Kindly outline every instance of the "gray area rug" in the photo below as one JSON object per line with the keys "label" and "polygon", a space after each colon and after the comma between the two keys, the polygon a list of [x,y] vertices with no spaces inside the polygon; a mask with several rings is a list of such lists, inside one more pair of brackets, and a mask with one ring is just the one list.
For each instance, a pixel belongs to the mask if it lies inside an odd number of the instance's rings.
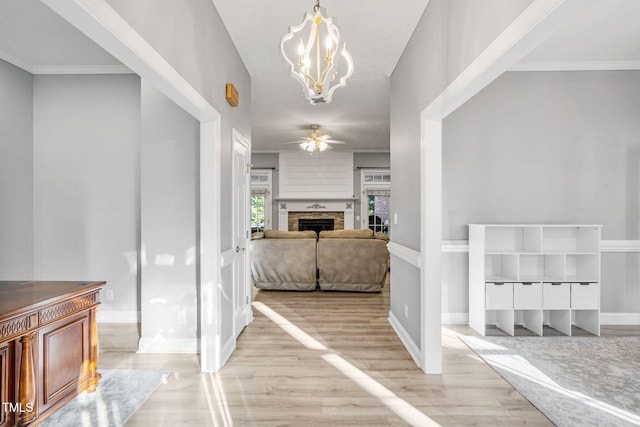
{"label": "gray area rug", "polygon": [[462,340],[555,424],[561,426],[640,426],[640,337],[472,337],[464,336]]}
{"label": "gray area rug", "polygon": [[107,427],[122,426],[167,377],[171,371],[145,370],[123,370],[99,369],[102,376],[97,389],[94,393],[83,392],[46,420],[40,425],[50,427]]}

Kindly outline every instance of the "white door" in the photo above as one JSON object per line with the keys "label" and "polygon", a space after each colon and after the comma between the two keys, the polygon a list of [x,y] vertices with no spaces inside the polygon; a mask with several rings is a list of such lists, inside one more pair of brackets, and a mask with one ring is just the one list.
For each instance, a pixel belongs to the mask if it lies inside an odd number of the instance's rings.
{"label": "white door", "polygon": [[233,230],[235,254],[234,259],[234,331],[236,338],[253,318],[250,303],[251,296],[249,278],[249,255],[248,251],[250,240],[250,188],[249,184],[250,170],[250,142],[234,129],[233,134],[233,213],[234,222]]}

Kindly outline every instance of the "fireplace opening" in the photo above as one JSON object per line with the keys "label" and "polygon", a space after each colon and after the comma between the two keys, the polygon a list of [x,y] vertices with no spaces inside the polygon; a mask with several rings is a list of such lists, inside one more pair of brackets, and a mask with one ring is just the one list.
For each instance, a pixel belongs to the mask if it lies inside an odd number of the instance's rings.
{"label": "fireplace opening", "polygon": [[298,219],[298,231],[312,230],[319,234],[322,230],[334,230],[334,219]]}

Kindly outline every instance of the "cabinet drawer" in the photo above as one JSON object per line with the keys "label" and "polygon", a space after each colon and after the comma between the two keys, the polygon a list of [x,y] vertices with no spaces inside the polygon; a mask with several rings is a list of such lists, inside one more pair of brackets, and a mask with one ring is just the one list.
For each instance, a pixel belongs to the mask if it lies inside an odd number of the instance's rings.
{"label": "cabinet drawer", "polygon": [[571,306],[571,283],[555,283],[543,283],[543,309],[569,309]]}
{"label": "cabinet drawer", "polygon": [[514,283],[513,287],[514,300],[513,309],[542,309],[542,288],[541,283]]}
{"label": "cabinet drawer", "polygon": [[486,309],[513,309],[513,283],[486,283],[485,291],[486,303]]}
{"label": "cabinet drawer", "polygon": [[571,309],[599,309],[600,294],[599,287],[599,283],[571,283]]}

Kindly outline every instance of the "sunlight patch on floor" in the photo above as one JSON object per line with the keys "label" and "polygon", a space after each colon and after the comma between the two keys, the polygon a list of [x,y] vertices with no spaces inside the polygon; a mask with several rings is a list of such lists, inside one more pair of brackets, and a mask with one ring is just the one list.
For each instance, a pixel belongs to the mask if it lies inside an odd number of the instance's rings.
{"label": "sunlight patch on floor", "polygon": [[[233,422],[229,408],[225,392],[219,377],[217,374],[211,373],[202,376],[203,383],[206,397],[213,424],[216,427],[220,425],[227,427],[233,426]],[[217,414],[220,414],[221,420],[221,424],[219,423]]]}
{"label": "sunlight patch on floor", "polygon": [[303,331],[288,320],[263,303],[259,302],[253,302],[252,306],[259,311],[286,332],[306,347],[313,350],[327,350],[327,347]]}
{"label": "sunlight patch on floor", "polygon": [[[360,387],[366,392],[379,400],[392,411],[410,425],[431,426],[440,426],[436,422],[388,389],[339,355],[334,353],[326,353],[319,356]],[[315,339],[265,304],[260,302],[253,302],[252,306],[260,312],[307,348],[314,350],[329,351],[327,347]]]}
{"label": "sunlight patch on floor", "polygon": [[417,409],[359,369],[338,355],[334,354],[324,354],[321,357],[333,366],[372,396],[377,398],[397,415],[410,425],[417,426],[438,426],[440,425]]}
{"label": "sunlight patch on floor", "polygon": [[468,347],[459,339],[460,333],[447,327],[443,325],[442,328],[442,347],[446,348],[458,350],[467,349]]}
{"label": "sunlight patch on floor", "polygon": [[556,383],[521,356],[510,354],[497,354],[495,355],[483,355],[485,359],[495,366],[546,388],[569,398],[576,399],[587,405],[621,419],[635,425],[640,425],[640,416],[616,407],[591,397],[579,392],[567,389]]}

